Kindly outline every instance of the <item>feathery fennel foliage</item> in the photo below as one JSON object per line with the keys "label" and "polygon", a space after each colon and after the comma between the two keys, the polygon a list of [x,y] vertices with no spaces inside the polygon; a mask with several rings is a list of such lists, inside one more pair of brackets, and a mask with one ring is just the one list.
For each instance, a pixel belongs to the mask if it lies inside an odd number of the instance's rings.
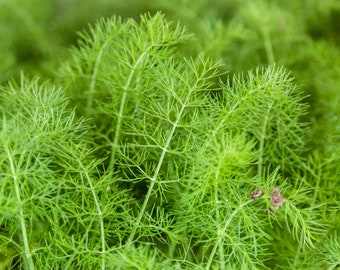
{"label": "feathery fennel foliage", "polygon": [[[59,90],[49,86],[39,86],[37,80],[28,83],[23,77],[20,85],[12,85],[2,90],[1,113],[2,111],[1,150],[2,154],[1,163],[1,208],[2,212],[1,219],[1,229],[3,233],[1,237],[1,249],[9,249],[9,255],[13,257],[11,262],[13,267],[35,269],[34,265],[40,265],[35,260],[37,251],[42,250],[45,240],[49,238],[47,229],[53,227],[53,223],[47,222],[54,220],[63,223],[61,218],[67,218],[67,212],[57,212],[64,195],[63,189],[68,186],[72,187],[76,182],[72,184],[66,184],[72,168],[67,169],[68,164],[76,155],[80,162],[86,155],[86,145],[79,140],[79,135],[86,132],[80,121],[78,124],[74,119],[74,111],[67,111],[65,99]],[[67,149],[67,152],[58,152],[54,149]],[[72,177],[72,181],[77,179]],[[53,217],[53,213],[58,215]]]}
{"label": "feathery fennel foliage", "polygon": [[[71,58],[60,67],[55,83],[60,89],[47,82],[22,77],[19,83],[14,82],[1,88],[1,119],[0,252],[0,266],[6,269],[310,269],[311,263],[318,269],[336,267],[339,262],[338,217],[339,208],[337,187],[339,147],[334,149],[334,154],[326,158],[322,150],[309,149],[314,126],[306,123],[308,108],[306,94],[298,87],[286,69],[272,65],[226,78],[222,64],[205,56],[213,52],[201,42],[202,50],[198,57],[184,58],[185,44],[190,44],[192,36],[179,24],[170,23],[162,13],[141,16],[140,21],[124,20],[117,16],[101,20],[81,35],[78,45],[71,50]],[[265,34],[268,63],[274,62],[275,51],[270,45],[270,35]],[[272,198],[276,186],[281,202],[275,205]],[[256,190],[261,190],[260,196],[249,196]],[[336,145],[337,139],[335,135],[329,139]],[[223,38],[228,31],[222,33],[216,28]]]}

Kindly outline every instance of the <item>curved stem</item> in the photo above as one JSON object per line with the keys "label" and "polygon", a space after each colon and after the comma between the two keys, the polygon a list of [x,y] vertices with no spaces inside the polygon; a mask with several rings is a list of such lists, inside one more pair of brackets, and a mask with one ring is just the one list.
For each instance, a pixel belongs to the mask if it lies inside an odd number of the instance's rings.
{"label": "curved stem", "polygon": [[86,167],[85,169],[83,165],[80,161],[78,162],[80,166],[85,173],[84,172],[87,181],[91,190],[92,196],[95,203],[96,208],[99,218],[100,231],[101,239],[101,245],[102,261],[102,265],[101,269],[104,270],[106,269],[105,256],[106,250],[105,232],[103,216],[103,213],[100,206],[98,197],[95,191],[90,175],[86,172]]}
{"label": "curved stem", "polygon": [[103,52],[107,45],[107,41],[106,41],[101,48],[97,56],[93,70],[91,78],[91,81],[89,90],[87,98],[87,105],[86,109],[89,110],[92,108],[93,102],[93,98],[95,90],[96,84],[96,78],[98,74],[99,66],[102,58]]}
{"label": "curved stem", "polygon": [[258,170],[257,175],[260,180],[262,176],[263,166],[264,147],[264,145],[266,137],[266,131],[269,119],[270,112],[273,106],[273,102],[269,105],[266,116],[263,122],[262,128],[260,136],[259,156],[258,165]]}
{"label": "curved stem", "polygon": [[[222,242],[219,242],[218,247],[219,251],[219,269],[224,270],[226,265],[225,261],[224,257],[225,259],[223,244]],[[221,202],[219,201],[218,190],[219,190],[218,185],[218,181],[215,181],[215,194],[216,216],[216,220],[220,221],[219,205]],[[219,176],[217,172],[215,178],[216,179],[218,179]],[[219,233],[218,230],[219,230],[217,227],[217,234]]]}
{"label": "curved stem", "polygon": [[5,143],[4,144],[4,148],[8,158],[12,175],[13,181],[15,188],[16,199],[17,199],[19,206],[19,215],[21,230],[22,238],[24,246],[24,253],[25,261],[27,262],[28,268],[30,270],[34,270],[35,266],[32,258],[32,254],[30,250],[28,237],[26,229],[26,224],[24,214],[20,192],[20,186],[18,176],[18,172],[16,171],[15,164],[9,149]]}
{"label": "curved stem", "polygon": [[237,213],[244,207],[249,204],[253,202],[253,200],[251,199],[239,205],[233,212],[225,223],[224,227],[221,229],[219,229],[217,242],[215,244],[213,247],[212,251],[208,260],[208,262],[205,269],[209,270],[210,268],[211,270],[211,265],[215,256],[217,249],[219,246],[223,245],[223,236],[227,230],[228,227],[234,218]]}
{"label": "curved stem", "polygon": [[162,148],[162,152],[155,170],[154,174],[152,178],[150,178],[151,182],[150,186],[149,186],[147,194],[145,198],[140,212],[130,235],[127,241],[127,246],[130,246],[132,243],[138,228],[140,225],[143,216],[146,210],[146,208],[150,199],[160,171],[166,154],[170,145],[170,143],[174,136],[175,131],[177,128],[184,112],[186,105],[189,101],[191,95],[195,88],[193,87],[194,88],[190,88],[190,90],[187,96],[185,101],[182,104],[182,106],[177,116],[176,120],[173,124],[168,137],[166,141],[164,146]]}
{"label": "curved stem", "polygon": [[123,88],[123,94],[121,100],[120,105],[117,122],[115,127],[114,130],[114,136],[111,154],[109,168],[108,170],[112,176],[113,174],[117,150],[119,146],[119,142],[122,124],[124,115],[124,111],[127,101],[127,96],[130,85],[133,77],[137,68],[142,62],[147,53],[151,48],[153,46],[149,46],[139,57],[136,62],[132,68],[130,72],[127,80],[126,83]]}
{"label": "curved stem", "polygon": [[101,233],[101,243],[102,261],[102,270],[104,270],[106,269],[105,264],[105,254],[106,250],[105,241],[105,233],[103,217],[103,213],[101,210],[99,203],[99,201],[96,194],[91,180],[88,174],[86,173],[85,172],[86,179],[87,179],[91,189],[92,195],[94,199],[97,210],[99,216],[99,220]]}

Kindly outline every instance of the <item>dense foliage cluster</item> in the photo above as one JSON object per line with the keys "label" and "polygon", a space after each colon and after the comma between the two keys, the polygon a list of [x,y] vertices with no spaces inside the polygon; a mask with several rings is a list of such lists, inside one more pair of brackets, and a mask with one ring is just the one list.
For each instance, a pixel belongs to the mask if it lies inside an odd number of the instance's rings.
{"label": "dense foliage cluster", "polygon": [[330,0],[278,1],[209,1],[205,0],[145,1],[84,1],[2,0],[0,4],[0,113],[0,269],[282,269],[336,269],[340,264],[340,103],[339,2]]}

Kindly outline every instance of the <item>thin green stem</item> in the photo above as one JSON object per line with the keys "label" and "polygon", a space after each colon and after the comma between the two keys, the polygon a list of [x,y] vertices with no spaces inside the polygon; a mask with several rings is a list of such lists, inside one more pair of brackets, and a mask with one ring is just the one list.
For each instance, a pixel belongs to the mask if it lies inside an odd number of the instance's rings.
{"label": "thin green stem", "polygon": [[116,156],[117,150],[119,146],[119,142],[122,124],[124,115],[124,111],[126,104],[128,91],[133,77],[136,71],[137,67],[141,64],[147,53],[151,48],[153,46],[149,46],[139,57],[136,62],[134,66],[132,67],[126,83],[123,88],[123,94],[121,100],[119,112],[117,121],[116,125],[114,129],[114,139],[112,147],[110,162],[108,171],[109,171],[111,175],[113,175],[115,162],[116,162]]}
{"label": "thin green stem", "polygon": [[223,247],[224,237],[224,236],[228,228],[228,227],[238,212],[244,207],[249,204],[253,202],[253,200],[249,200],[239,205],[233,212],[229,217],[225,224],[223,228],[218,230],[218,238],[212,250],[205,269],[207,270],[211,269],[211,265],[216,254],[217,248],[221,246],[222,245]]}
{"label": "thin green stem", "polygon": [[266,133],[267,125],[269,120],[270,112],[272,108],[273,104],[273,102],[271,102],[268,108],[265,119],[264,119],[261,132],[260,138],[259,155],[258,166],[258,170],[257,175],[258,179],[261,179],[262,175],[263,167],[263,157],[265,153],[264,152],[264,146],[266,137]]}
{"label": "thin green stem", "polygon": [[137,229],[139,226],[141,222],[141,220],[143,216],[150,198],[155,184],[155,181],[152,180],[148,190],[147,194],[145,198],[141,209],[138,216],[131,233],[127,241],[126,246],[130,247],[132,243],[136,233]]}
{"label": "thin green stem", "polygon": [[[218,189],[218,184],[217,180],[219,176],[219,169],[215,177],[216,181],[215,182],[215,202],[216,208],[216,220],[220,221],[220,220],[219,205],[221,203],[219,199],[218,193],[219,187]],[[218,246],[219,250],[219,259],[220,265],[219,269],[224,270],[225,268],[225,259],[224,261],[225,256],[224,251],[223,244],[221,241]],[[217,230],[217,234],[219,233]],[[218,228],[217,229],[218,231]]]}
{"label": "thin green stem", "polygon": [[[101,245],[102,261],[102,265],[101,269],[104,270],[106,269],[105,260],[105,254],[106,250],[105,241],[105,231],[103,217],[103,213],[100,206],[98,197],[97,196],[93,185],[90,177],[88,173],[86,171],[85,173],[85,176],[86,178],[90,187],[91,191],[96,207],[99,218],[99,221],[101,233]],[[81,167],[82,167],[85,172],[86,170],[79,161]]]}
{"label": "thin green stem", "polygon": [[320,168],[320,164],[315,171],[317,171],[316,176],[316,183],[314,188],[314,192],[313,201],[315,204],[317,199],[318,194],[320,191],[320,185],[322,169]]}
{"label": "thin green stem", "polygon": [[23,243],[24,245],[24,256],[29,270],[34,270],[35,266],[32,258],[32,254],[30,250],[28,237],[26,229],[26,224],[24,214],[20,192],[20,186],[18,176],[18,174],[15,167],[13,158],[7,145],[4,142],[4,148],[6,152],[10,165],[13,181],[15,188],[16,199],[17,199],[19,207],[20,221],[21,230]]}
{"label": "thin green stem", "polygon": [[162,152],[158,163],[156,167],[156,169],[152,178],[150,178],[151,183],[148,189],[148,191],[143,203],[142,207],[136,220],[135,225],[133,228],[131,233],[127,241],[127,246],[130,246],[132,243],[138,228],[140,225],[142,218],[143,217],[146,210],[146,208],[150,199],[160,171],[166,154],[168,150],[170,143],[173,138],[176,129],[177,129],[180,119],[181,119],[187,104],[191,95],[194,90],[194,88],[190,88],[190,90],[185,101],[182,106],[177,116],[176,120],[173,124],[168,137],[166,141],[164,146],[162,148]]}
{"label": "thin green stem", "polygon": [[109,42],[106,41],[101,48],[97,56],[94,67],[93,72],[91,77],[91,81],[87,98],[87,109],[88,111],[92,108],[93,102],[93,100],[96,84],[97,81],[96,78],[98,74],[99,66],[102,58],[103,52]]}

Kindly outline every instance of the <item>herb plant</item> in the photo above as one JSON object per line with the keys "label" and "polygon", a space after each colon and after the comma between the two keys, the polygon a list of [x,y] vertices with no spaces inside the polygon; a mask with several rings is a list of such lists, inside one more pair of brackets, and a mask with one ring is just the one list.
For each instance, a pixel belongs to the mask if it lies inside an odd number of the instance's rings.
{"label": "herb plant", "polygon": [[[340,265],[339,212],[339,153],[339,65],[330,66],[330,55],[336,64],[340,59],[331,33],[319,43],[300,26],[289,32],[288,28],[302,18],[293,4],[270,4],[265,1],[245,1],[242,5],[234,1],[235,13],[225,26],[218,8],[223,1],[216,1],[215,8],[208,9],[208,1],[198,1],[194,8],[185,0],[176,2],[181,7],[176,13],[174,3],[150,4],[151,9],[162,8],[163,12],[141,15],[139,19],[126,19],[117,15],[100,19],[79,34],[78,43],[66,53],[61,41],[54,50],[60,53],[60,60],[52,57],[54,49],[44,45],[53,43],[44,27],[33,29],[44,59],[17,65],[25,72],[16,73],[14,52],[8,54],[0,69],[1,82],[0,179],[0,269],[303,269],[335,269]],[[46,3],[37,13],[48,22],[49,7]],[[11,11],[14,5],[4,0],[0,5]],[[299,68],[309,61],[315,62],[317,67]],[[304,1],[307,13],[312,10],[308,1]],[[0,46],[7,50],[10,43],[1,42]],[[34,69],[28,68],[37,61],[41,64]],[[329,3],[329,10],[337,12]],[[279,28],[283,33],[276,37]]]}

